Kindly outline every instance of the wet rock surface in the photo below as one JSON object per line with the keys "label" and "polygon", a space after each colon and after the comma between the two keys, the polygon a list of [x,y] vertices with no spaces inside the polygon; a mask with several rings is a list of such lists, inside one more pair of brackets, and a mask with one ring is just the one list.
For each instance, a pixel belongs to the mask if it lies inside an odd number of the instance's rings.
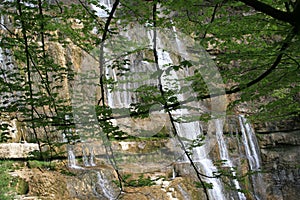
{"label": "wet rock surface", "polygon": [[300,130],[293,130],[291,131],[278,131],[274,132],[262,133],[258,134],[259,141],[261,149],[261,153],[263,165],[263,170],[265,173],[263,174],[266,185],[267,199],[272,200],[276,199],[281,200],[299,200],[300,182]]}

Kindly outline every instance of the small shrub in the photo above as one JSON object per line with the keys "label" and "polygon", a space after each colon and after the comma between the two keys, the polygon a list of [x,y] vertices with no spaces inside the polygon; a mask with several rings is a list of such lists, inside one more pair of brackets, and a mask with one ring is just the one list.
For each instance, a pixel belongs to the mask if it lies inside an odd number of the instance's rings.
{"label": "small shrub", "polygon": [[150,186],[155,185],[154,181],[150,179],[150,177],[145,178],[143,174],[141,175],[140,175],[138,179],[129,180],[127,181],[131,176],[132,175],[127,175],[123,177],[123,180],[125,184],[125,186],[133,187],[137,187]]}
{"label": "small shrub", "polygon": [[31,168],[42,168],[51,169],[51,170],[55,169],[55,163],[51,162],[41,161],[35,160],[32,160],[28,161],[28,167]]}
{"label": "small shrub", "polygon": [[7,173],[13,169],[13,162],[9,161],[0,161],[0,199],[3,200],[12,200],[13,198],[13,194],[15,191],[16,182],[12,179],[14,178]]}
{"label": "small shrub", "polygon": [[76,174],[70,171],[62,169],[60,172],[61,174],[69,176],[76,176]]}
{"label": "small shrub", "polygon": [[24,179],[20,178],[18,179],[17,188],[16,186],[17,190],[17,194],[22,195],[27,194],[29,191],[29,186],[28,184]]}

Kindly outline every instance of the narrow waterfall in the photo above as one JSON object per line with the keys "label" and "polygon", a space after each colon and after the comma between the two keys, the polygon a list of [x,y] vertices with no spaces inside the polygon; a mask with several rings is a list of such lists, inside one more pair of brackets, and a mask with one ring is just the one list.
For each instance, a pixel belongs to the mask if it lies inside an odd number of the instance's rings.
{"label": "narrow waterfall", "polygon": [[[209,155],[208,155],[211,149],[209,139],[205,139],[202,146],[193,147],[192,154],[193,162],[195,162],[202,173],[208,177],[203,177],[204,181],[212,184],[213,188],[208,190],[209,195],[210,199],[217,200],[226,200],[223,185],[219,178],[214,178],[216,172],[218,171],[212,160]],[[192,141],[197,141],[203,134],[201,126],[198,120],[193,122],[183,123],[176,123],[176,129],[180,137],[186,139],[191,142]],[[172,31],[175,33],[175,40],[177,51],[186,58],[189,58],[189,54],[187,51],[185,46],[182,41],[178,38],[175,26]],[[176,111],[175,116],[178,112],[182,115],[188,116],[193,114],[188,111],[190,110],[185,109],[181,109]],[[182,101],[186,99],[184,95],[179,94],[181,95],[177,95],[178,99]],[[184,73],[189,74],[188,69],[185,69]],[[185,154],[185,162],[189,162],[189,161]],[[190,145],[189,143],[185,143],[186,147]],[[193,94],[189,94],[188,99]],[[200,105],[196,105],[197,108]],[[206,178],[211,177],[213,178]]]}
{"label": "narrow waterfall", "polygon": [[[114,192],[111,192],[114,190],[111,187],[109,182],[105,176],[102,172],[97,171],[96,173],[97,177],[97,181],[93,189],[94,194],[101,199],[103,198],[103,196],[110,200],[115,200],[116,198],[116,196]],[[99,186],[102,190],[102,194],[104,195],[100,195],[96,190],[97,186]]]}
{"label": "narrow waterfall", "polygon": [[[217,170],[208,154],[209,153],[208,149],[209,149],[205,143],[204,145],[192,148],[192,156],[194,163],[196,163],[202,173],[209,177],[213,177],[211,178],[204,178],[204,181],[213,185],[213,189],[208,189],[209,196],[211,199],[220,200],[226,200],[225,196],[224,198],[223,187],[221,181],[217,178],[213,178],[214,176],[214,172],[217,172]],[[200,123],[198,122],[190,122],[188,123],[176,123],[176,129],[180,137],[189,142],[185,143],[186,148],[187,147],[189,146],[191,141],[196,140],[203,134],[201,131]],[[184,161],[188,163],[189,161],[186,156],[184,160]],[[205,141],[208,142],[210,141]]]}
{"label": "narrow waterfall", "polygon": [[[220,119],[216,119],[215,122],[216,131],[216,135],[218,143],[220,156],[221,160],[222,160],[225,162],[223,166],[228,167],[229,167],[232,172],[233,177],[237,176],[236,175],[236,173],[233,168],[234,167],[228,152],[228,149],[223,136],[223,121]],[[233,179],[233,184],[234,182],[235,189],[240,190],[241,188],[239,182],[236,180],[238,179]],[[244,193],[238,192],[238,196],[240,200],[246,200]]]}
{"label": "narrow waterfall", "polygon": [[[96,12],[97,16],[101,17],[102,18],[108,17],[109,15],[110,9],[111,11],[112,5],[111,0],[98,0],[98,5],[94,5],[94,4],[91,5],[92,7]],[[103,9],[104,8],[106,9]]]}
{"label": "narrow waterfall", "polygon": [[[4,49],[0,47],[0,79],[3,79],[4,82],[13,84],[13,83],[17,82],[18,77],[16,75],[12,76],[12,74],[17,74],[18,72],[18,70],[16,66],[14,65],[10,50]],[[2,92],[1,90],[0,101],[0,106],[7,107],[8,107],[16,102],[21,95],[21,92],[18,91],[13,93],[11,90],[11,88],[7,88],[6,91],[11,91],[9,92]]]}
{"label": "narrow waterfall", "polygon": [[255,133],[250,123],[248,123],[246,118],[242,115],[240,115],[239,118],[240,128],[241,126],[242,137],[243,143],[248,161],[249,167],[252,173],[253,172],[258,172],[251,176],[252,178],[252,182],[254,194],[254,197],[258,200],[262,199],[261,200],[265,199],[265,195],[264,182],[262,176],[263,175],[259,172],[261,169],[261,165],[260,152],[257,139],[255,135]]}
{"label": "narrow waterfall", "polygon": [[[82,147],[82,158],[84,166],[96,166],[96,164],[94,162],[94,151],[92,146],[88,146],[90,147]],[[85,146],[87,146],[86,144]]]}
{"label": "narrow waterfall", "polygon": [[83,169],[82,167],[78,166],[76,161],[76,157],[71,146],[68,146],[68,153],[67,151],[68,157],[68,165],[70,168],[77,169]]}
{"label": "narrow waterfall", "polygon": [[247,158],[248,158],[250,169],[256,171],[260,169],[261,165],[259,152],[259,148],[257,140],[253,129],[249,123],[248,123],[246,118],[244,116],[240,115],[239,118],[240,125],[241,127],[242,137],[246,153]]}

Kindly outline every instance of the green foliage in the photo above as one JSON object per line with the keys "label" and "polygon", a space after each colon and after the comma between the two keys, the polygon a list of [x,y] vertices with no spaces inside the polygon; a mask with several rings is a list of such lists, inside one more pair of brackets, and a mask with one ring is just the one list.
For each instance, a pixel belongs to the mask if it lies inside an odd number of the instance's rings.
{"label": "green foliage", "polygon": [[194,182],[196,187],[199,188],[203,188],[204,187],[208,189],[213,189],[213,184],[212,183],[204,182],[203,181],[203,185],[199,182]]}
{"label": "green foliage", "polygon": [[[26,125],[33,141],[38,143],[41,149],[43,144],[49,146],[49,151],[43,153],[39,151],[32,153],[38,159],[53,159],[54,150],[64,134],[68,143],[75,143],[87,137],[102,138],[105,145],[109,145],[108,139],[126,139],[131,137],[112,122],[112,119],[125,117],[148,118],[151,110],[162,110],[166,113],[180,108],[199,113],[199,107],[181,103],[177,95],[188,96],[188,102],[205,101],[210,97],[205,72],[211,70],[206,58],[199,58],[201,67],[197,69],[193,62],[181,56],[171,54],[178,62],[164,64],[163,69],[153,70],[150,75],[138,71],[132,63],[147,63],[154,66],[156,62],[153,47],[138,45],[119,33],[128,31],[132,25],[137,22],[151,29],[172,29],[192,37],[195,43],[201,44],[212,57],[222,76],[227,93],[234,95],[228,111],[233,112],[246,103],[252,118],[258,121],[269,121],[290,118],[299,118],[300,110],[299,105],[299,52],[299,26],[297,31],[297,22],[292,23],[274,18],[272,14],[260,11],[239,1],[218,1],[180,0],[160,1],[160,9],[154,9],[157,1],[133,0],[124,0],[112,18],[100,19],[88,4],[99,5],[97,0],[89,0],[85,3],[71,2],[64,4],[62,0],[55,4],[51,1],[29,0],[25,1],[4,1],[0,6],[0,13],[5,22],[1,26],[1,37],[0,48],[5,58],[1,63],[0,79],[1,113],[6,113]],[[94,73],[92,77],[84,76],[83,85],[94,79],[100,80],[92,86],[101,87],[102,97],[95,105],[78,106],[79,114],[96,111],[96,120],[82,119],[83,124],[75,128],[74,119],[79,116],[73,116],[70,95],[73,91],[68,91],[66,87],[72,88],[76,72],[76,68],[73,57],[79,59],[84,55],[72,51],[77,47],[89,55],[94,48],[99,48],[95,53],[103,69],[102,63],[109,63],[106,68],[117,71],[113,77],[105,77],[107,71],[100,69],[102,75]],[[107,91],[131,93],[132,102],[129,108],[110,108],[107,103]],[[283,0],[271,1],[263,1],[279,11],[293,12],[294,1]],[[137,179],[124,182],[129,186],[137,187],[153,185],[151,179],[141,176]],[[181,116],[176,122],[186,122],[210,119],[210,112],[201,112],[201,116]],[[182,74],[187,71],[192,72],[188,77],[180,78],[177,82],[184,82],[181,88],[176,88],[176,84],[172,84],[170,76],[174,73]],[[104,41],[108,41],[103,47],[113,46],[121,55],[111,55],[107,57],[99,46]],[[6,142],[8,138],[7,125],[0,124],[0,142]],[[199,136],[187,149],[191,152],[194,147],[201,146],[204,138]],[[34,161],[29,161],[30,167],[54,167]],[[164,89],[160,82],[163,77],[170,86]],[[168,130],[157,133],[156,137],[165,137]],[[232,172],[222,171],[222,174],[232,178]],[[126,90],[126,84],[139,85]],[[194,56],[200,52],[194,53],[192,48],[186,50]],[[205,188],[212,188],[211,183],[205,183]],[[95,124],[99,125],[102,130],[95,130]],[[10,180],[3,175],[3,183]],[[136,56],[135,61],[129,60],[130,56]],[[144,84],[145,80],[154,82]],[[109,14],[107,8],[101,7]],[[203,187],[198,182],[197,187]]]}
{"label": "green foliage", "polygon": [[13,178],[13,177],[7,173],[13,169],[13,162],[9,161],[0,161],[0,175],[1,173],[0,180],[0,199],[3,200],[12,200],[15,189],[16,183]]}
{"label": "green foliage", "polygon": [[[299,86],[299,48],[295,48],[299,43],[299,34],[295,33],[294,39],[288,43],[288,48],[284,50],[283,58],[272,72],[252,86],[247,85],[270,69],[280,53],[280,49],[291,33],[294,27],[287,23],[270,17],[270,13],[261,13],[239,1],[229,1],[225,2],[219,1],[213,1],[215,2],[190,0],[186,1],[181,0],[177,1],[169,1],[163,4],[167,7],[176,12],[173,22],[177,28],[181,31],[193,36],[195,40],[199,41],[209,52],[213,56],[222,75],[223,80],[227,86],[227,92],[237,87],[244,88],[241,92],[237,94],[237,100],[232,103],[230,108],[234,109],[239,105],[243,103],[247,103],[253,115],[253,119],[268,121],[290,118],[299,117],[299,100],[298,96]],[[262,1],[279,10],[293,12],[293,1]],[[273,90],[278,91],[292,90],[283,98],[273,97]],[[204,92],[201,80],[195,89]],[[187,8],[186,5],[192,5]]]}
{"label": "green foliage", "polygon": [[51,170],[55,169],[55,165],[56,167],[55,163],[51,162],[42,161],[36,160],[29,160],[28,163],[27,162],[29,168],[34,169],[32,168],[48,169],[53,169]]}
{"label": "green foliage", "polygon": [[9,134],[8,130],[9,124],[5,124],[1,123],[0,126],[0,143],[6,142],[10,139],[12,138],[10,137]]}
{"label": "green foliage", "polygon": [[139,187],[150,186],[155,185],[154,181],[150,179],[150,177],[145,178],[143,174],[140,175],[138,179],[134,180],[136,179],[130,179],[131,175],[132,176],[131,174],[127,174],[122,177],[124,184],[124,186],[133,187]]}
{"label": "green foliage", "polygon": [[29,191],[29,186],[27,182],[25,182],[27,181],[21,178],[19,178],[17,182],[17,190],[16,188],[17,194],[22,195],[27,194]]}

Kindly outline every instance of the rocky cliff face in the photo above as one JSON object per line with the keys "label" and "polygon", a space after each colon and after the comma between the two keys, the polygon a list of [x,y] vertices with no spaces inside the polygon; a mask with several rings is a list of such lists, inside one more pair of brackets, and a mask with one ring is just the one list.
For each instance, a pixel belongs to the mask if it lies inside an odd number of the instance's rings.
{"label": "rocky cliff face", "polygon": [[[130,174],[132,180],[138,180],[139,176],[143,174],[145,178],[150,177],[154,184],[153,186],[129,187],[125,188],[127,194],[122,196],[123,199],[130,199],[134,195],[139,195],[139,199],[152,199],[146,194],[152,194],[152,197],[166,199],[199,199],[203,194],[202,189],[197,189],[193,183],[196,179],[192,176],[193,172],[188,163],[177,164],[171,163],[175,156],[173,147],[172,140],[164,139],[160,139],[156,141],[130,141],[112,142],[112,147],[114,151],[123,175]],[[284,127],[273,126],[256,126],[256,134],[259,144],[262,163],[261,167],[264,186],[260,189],[266,193],[263,199],[272,200],[298,200],[298,192],[300,188],[300,131],[297,126],[291,127],[291,130],[287,130],[287,126]],[[107,170],[107,166],[111,164],[103,162],[105,155],[105,150],[101,151],[101,144],[96,142],[91,142],[89,146],[79,143],[72,148],[77,156],[79,165],[84,167],[83,150],[89,147],[93,146],[92,150],[90,149],[85,152],[92,151],[95,155],[95,161],[97,167],[90,167],[86,170],[71,170],[76,176],[67,176],[63,174],[46,170],[23,171],[19,173],[20,177],[27,180],[29,184],[29,194],[34,196],[43,195],[46,199],[51,196],[62,196],[75,199],[92,198],[97,199],[101,193],[97,184],[99,176],[98,172],[105,172],[105,174],[115,178],[112,169]],[[232,131],[237,125],[237,120],[234,120],[225,125],[225,139],[230,156],[240,175],[246,175],[249,170],[249,166],[245,157],[245,151],[241,139],[240,131],[236,132]],[[22,144],[13,143],[1,145],[1,152],[5,152],[3,158],[26,158],[30,149],[26,149],[23,145],[29,145],[28,143]],[[257,185],[252,184],[249,178],[243,182],[240,182],[241,187],[252,192]],[[217,146],[210,153],[216,162],[220,159],[218,152],[219,150]],[[62,180],[58,184],[50,184],[57,179]],[[66,152],[67,148],[63,146],[60,150]],[[247,195],[247,199],[252,199],[254,195]],[[31,178],[27,178],[23,174],[27,174]],[[32,144],[35,148],[36,151],[36,144]],[[57,188],[66,188],[62,190]]]}
{"label": "rocky cliff face", "polygon": [[300,181],[300,130],[284,131],[272,131],[268,132],[265,128],[264,132],[260,132],[258,135],[263,165],[264,174],[264,178],[266,185],[267,198],[270,200],[295,200],[299,199]]}

